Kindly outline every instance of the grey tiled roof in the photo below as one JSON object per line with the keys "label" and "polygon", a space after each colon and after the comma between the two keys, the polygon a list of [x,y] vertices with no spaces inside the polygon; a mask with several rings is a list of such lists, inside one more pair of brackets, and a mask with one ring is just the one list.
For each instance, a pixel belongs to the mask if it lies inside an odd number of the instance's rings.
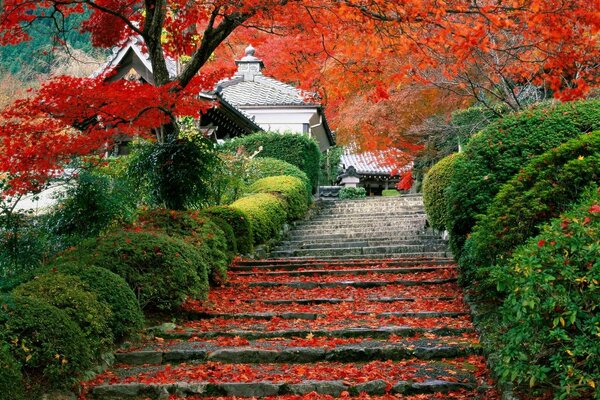
{"label": "grey tiled roof", "polygon": [[292,86],[261,74],[256,74],[251,81],[239,76],[223,81],[217,87],[217,91],[226,101],[235,106],[292,106],[315,105],[308,100],[302,91]]}
{"label": "grey tiled roof", "polygon": [[412,165],[402,168],[398,171],[397,167],[390,165],[390,163],[386,161],[386,156],[385,152],[369,152],[357,153],[346,151],[341,157],[340,162],[344,170],[353,165],[354,167],[360,175],[390,175],[392,171],[401,172],[410,168]]}

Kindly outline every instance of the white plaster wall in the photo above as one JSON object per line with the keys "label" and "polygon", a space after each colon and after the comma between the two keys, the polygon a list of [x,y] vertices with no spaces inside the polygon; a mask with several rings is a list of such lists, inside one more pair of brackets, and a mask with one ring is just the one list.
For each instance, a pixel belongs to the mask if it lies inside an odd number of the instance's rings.
{"label": "white plaster wall", "polygon": [[299,109],[292,108],[272,109],[268,108],[264,109],[240,107],[244,112],[254,118],[254,122],[267,131],[272,131],[302,133],[304,128],[304,124],[310,124],[311,119],[317,112],[315,108]]}

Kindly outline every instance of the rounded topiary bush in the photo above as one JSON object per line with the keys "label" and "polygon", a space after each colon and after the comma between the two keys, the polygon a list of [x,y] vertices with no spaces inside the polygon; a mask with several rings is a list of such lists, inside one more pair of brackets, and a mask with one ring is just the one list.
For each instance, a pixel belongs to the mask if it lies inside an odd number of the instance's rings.
{"label": "rounded topiary bush", "polygon": [[233,203],[231,207],[240,211],[247,215],[250,221],[254,235],[254,243],[257,244],[263,243],[277,236],[287,219],[287,215],[285,205],[285,201],[276,195],[269,193],[258,193],[240,199]]}
{"label": "rounded topiary bush", "polygon": [[22,366],[26,372],[41,375],[55,386],[63,386],[77,380],[83,372],[91,368],[94,357],[94,352],[80,327],[74,321],[70,319],[66,312],[55,307],[42,300],[30,297],[12,296],[0,296],[0,338],[9,344],[11,352]]}
{"label": "rounded topiary bush", "polygon": [[23,382],[23,378],[20,365],[10,352],[8,344],[0,340],[0,392],[6,399],[15,400],[24,400]]}
{"label": "rounded topiary bush", "polygon": [[517,175],[502,187],[489,207],[487,214],[481,216],[465,246],[460,264],[466,278],[472,280],[484,279],[488,274],[486,268],[507,259],[515,247],[525,242],[528,238],[537,234],[540,225],[557,216],[579,198],[584,188],[592,184],[600,184],[600,132],[594,132],[569,141],[562,145],[534,159]]}
{"label": "rounded topiary bush", "polygon": [[67,262],[55,264],[51,267],[61,273],[78,277],[97,295],[99,300],[105,302],[110,308],[112,312],[112,316],[109,320],[109,325],[116,340],[121,340],[129,336],[130,334],[143,328],[144,317],[134,293],[122,277],[104,268],[84,265],[77,262]]}
{"label": "rounded topiary bush", "polygon": [[95,293],[91,292],[88,286],[77,277],[56,272],[49,272],[34,277],[31,281],[25,283],[15,288],[13,292],[16,296],[31,297],[44,301],[64,311],[70,319],[77,323],[84,333],[93,349],[100,351],[109,347],[113,342],[113,336],[109,324],[109,319],[113,316],[110,307],[105,302],[99,301]]}
{"label": "rounded topiary bush", "polygon": [[396,197],[401,196],[401,194],[398,190],[394,189],[386,189],[382,191],[382,197]]}
{"label": "rounded topiary bush", "polygon": [[248,216],[243,212],[241,210],[226,206],[215,206],[200,210],[201,214],[222,219],[232,228],[235,238],[238,252],[242,254],[250,254],[253,250],[253,236],[252,227]]}
{"label": "rounded topiary bush", "polygon": [[499,287],[507,296],[499,311],[503,322],[503,334],[497,337],[498,342],[494,344],[494,358],[502,361],[495,363],[495,368],[501,380],[515,383],[530,398],[545,398],[542,394],[554,393],[554,398],[585,399],[599,398],[600,390],[598,384],[600,377],[600,333],[598,308],[600,304],[600,194],[596,186],[582,197],[582,201],[567,212],[543,227],[539,235],[530,239],[515,251],[507,265],[494,271],[494,277]]}
{"label": "rounded topiary bush", "polygon": [[227,281],[227,269],[234,256],[229,250],[228,241],[223,229],[208,217],[203,215],[198,211],[178,211],[163,209],[151,209],[141,213],[133,226],[138,229],[161,231],[172,237],[177,237],[188,243],[196,250],[203,260],[203,269],[207,269],[210,279],[216,283],[222,283]]}
{"label": "rounded topiary bush", "polygon": [[208,273],[205,260],[193,246],[176,237],[170,237],[163,233],[152,231],[133,231],[119,230],[95,239],[86,240],[74,249],[62,255],[59,261],[76,261],[89,265],[101,266],[124,278],[135,294],[141,307],[147,309],[168,310],[178,308],[187,298],[205,299],[208,293]]}
{"label": "rounded topiary bush", "polygon": [[450,229],[452,250],[455,256],[459,257],[466,238],[476,221],[476,215],[484,213],[487,207],[502,185],[506,182],[534,157],[584,133],[600,129],[600,100],[554,104],[546,104],[518,113],[509,114],[490,125],[470,139],[464,150],[464,154],[455,164],[455,172],[452,177],[451,184],[446,193],[451,208],[449,214],[451,220]]}
{"label": "rounded topiary bush", "polygon": [[308,209],[307,193],[305,184],[298,178],[289,176],[274,176],[260,179],[251,186],[250,190],[255,193],[277,193],[284,199],[287,205],[286,209],[289,220],[299,219],[305,215]]}
{"label": "rounded topiary bush", "polygon": [[340,190],[338,197],[341,200],[345,200],[358,199],[365,198],[366,196],[366,189],[362,187],[345,187]]}
{"label": "rounded topiary bush", "polygon": [[435,229],[440,230],[446,230],[449,224],[449,207],[447,199],[445,195],[445,191],[450,184],[454,170],[454,165],[459,157],[460,159],[462,153],[454,153],[444,158],[434,165],[426,174],[423,183],[423,201],[430,225]]}
{"label": "rounded topiary bush", "polygon": [[290,176],[298,178],[306,185],[308,198],[311,197],[312,188],[311,183],[306,173],[301,170],[296,166],[284,161],[275,158],[265,157],[255,157],[249,161],[246,170],[248,183],[252,184],[260,179],[273,176]]}

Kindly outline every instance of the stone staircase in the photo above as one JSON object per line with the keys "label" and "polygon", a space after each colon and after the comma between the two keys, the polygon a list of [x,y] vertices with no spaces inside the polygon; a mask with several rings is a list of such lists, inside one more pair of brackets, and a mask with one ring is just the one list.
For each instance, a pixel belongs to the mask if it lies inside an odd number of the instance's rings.
{"label": "stone staircase", "polygon": [[[137,346],[118,351],[114,367],[85,384],[83,398],[108,400],[121,399],[201,399],[269,398],[285,400],[348,397],[376,399],[498,399],[497,394],[490,386],[478,340],[460,289],[456,283],[457,271],[442,242],[425,229],[421,201],[416,195],[401,198],[340,202],[333,202],[315,219],[299,226],[274,253],[287,258],[239,261],[231,267],[229,284],[211,290],[208,301],[202,303],[190,301],[185,307],[186,318],[176,324],[168,323],[150,330],[147,340]],[[366,217],[367,213],[385,222],[381,224]]]}
{"label": "stone staircase", "polygon": [[288,235],[287,239],[273,249],[270,257],[301,258],[389,258],[422,256],[443,258],[451,256],[445,241],[431,230],[426,228],[426,217],[421,195],[407,195],[399,197],[380,197],[349,201],[325,201],[319,215],[312,219],[298,224]]}

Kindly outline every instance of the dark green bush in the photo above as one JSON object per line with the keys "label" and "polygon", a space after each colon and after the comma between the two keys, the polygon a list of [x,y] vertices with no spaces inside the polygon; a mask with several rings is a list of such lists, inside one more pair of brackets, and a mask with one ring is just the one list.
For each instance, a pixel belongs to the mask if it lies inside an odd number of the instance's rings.
{"label": "dark green bush", "polygon": [[252,227],[248,216],[241,210],[226,206],[217,206],[215,207],[211,207],[201,210],[200,213],[208,216],[220,218],[227,222],[232,227],[235,237],[238,252],[242,254],[250,254],[253,250],[253,236]]}
{"label": "dark green bush", "polygon": [[345,187],[340,190],[338,197],[340,200],[349,199],[356,199],[365,198],[366,196],[366,192],[365,188],[359,187],[356,188],[352,187]]}
{"label": "dark green bush", "polygon": [[455,256],[460,256],[467,235],[475,224],[476,215],[483,214],[502,184],[506,182],[534,157],[543,153],[574,137],[600,128],[600,100],[594,100],[542,106],[518,113],[507,115],[502,119],[490,125],[470,139],[465,148],[464,155],[455,165],[455,172],[450,186],[446,194],[451,208],[448,215],[452,218],[450,228],[452,249]]}
{"label": "dark green bush", "polygon": [[15,359],[10,352],[8,344],[0,340],[0,392],[6,399],[15,400],[24,400],[24,393],[23,389],[24,387],[20,364]]}
{"label": "dark green bush", "polygon": [[454,166],[458,158],[460,158],[462,153],[454,153],[441,160],[430,169],[425,176],[423,183],[423,200],[426,212],[430,223],[432,227],[438,230],[446,230],[449,225],[449,217],[448,213],[449,206],[448,201],[445,195],[446,190],[450,184],[454,170]]}
{"label": "dark green bush", "polygon": [[[322,153],[321,158],[320,175],[319,184],[322,186],[335,185],[339,173],[341,157],[344,153],[344,147],[338,146],[334,146],[329,148],[326,152]],[[284,175],[290,175],[289,173]]]}
{"label": "dark green bush", "polygon": [[36,298],[4,295],[0,299],[0,338],[9,344],[11,352],[26,371],[41,374],[53,384],[57,386],[63,386],[77,380],[83,372],[91,368],[94,354],[87,339],[79,326],[69,318],[66,312]]}
{"label": "dark green bush", "polygon": [[495,368],[502,381],[509,381],[516,384],[532,398],[546,398],[543,394],[551,394],[557,399],[591,399],[600,397],[600,326],[600,289],[600,193],[595,188],[584,195],[581,203],[543,228],[539,236],[531,238],[514,252],[512,259],[503,267],[496,270],[494,276],[500,289],[508,295],[500,310],[505,330],[494,345],[494,358],[498,359]]}
{"label": "dark green bush", "polygon": [[52,265],[51,268],[56,270],[61,273],[78,277],[97,295],[99,300],[108,304],[112,312],[112,316],[109,320],[109,325],[116,340],[121,340],[129,336],[130,334],[143,328],[144,317],[135,295],[124,279],[118,275],[104,268],[89,266],[76,262],[67,262]]}
{"label": "dark green bush", "polygon": [[501,263],[509,257],[513,249],[538,233],[540,225],[557,216],[579,198],[583,189],[587,186],[600,183],[600,132],[594,132],[569,141],[562,145],[534,159],[517,175],[503,186],[488,209],[488,213],[480,218],[465,246],[460,263],[466,279],[483,279],[487,274],[487,267]]}
{"label": "dark green bush", "polygon": [[248,161],[247,170],[247,183],[251,185],[258,180],[266,177],[286,175],[298,178],[305,183],[307,190],[307,197],[311,199],[312,186],[307,174],[294,165],[284,161],[274,158],[264,157],[266,158],[256,157]]}
{"label": "dark green bush", "polygon": [[260,179],[253,184],[250,189],[254,193],[277,193],[286,201],[286,213],[290,221],[302,218],[308,210],[307,191],[306,187],[300,179],[289,176],[274,176]]}
{"label": "dark green bush", "polygon": [[233,259],[233,254],[228,251],[228,242],[223,230],[208,217],[201,215],[199,211],[178,211],[162,209],[153,209],[141,212],[138,219],[134,224],[135,229],[150,230],[159,230],[171,237],[178,237],[195,249],[203,261],[202,270],[207,269],[210,279],[216,283],[224,283],[227,279],[227,267]]}
{"label": "dark green bush", "polygon": [[243,148],[247,153],[252,154],[258,151],[262,145],[262,149],[257,155],[257,157],[267,157],[274,158],[285,161],[297,167],[301,170],[305,172],[311,182],[312,192],[314,192],[318,184],[321,152],[316,141],[308,136],[293,133],[263,132],[237,138],[228,142],[224,146],[225,149],[232,152],[236,152],[239,148]]}
{"label": "dark green bush", "polygon": [[208,273],[205,260],[193,246],[176,237],[171,237],[159,232],[119,230],[95,239],[89,239],[83,242],[73,250],[62,255],[59,261],[75,261],[88,265],[101,266],[124,278],[135,293],[142,308],[165,310],[175,309],[188,298],[206,298],[208,291]]}
{"label": "dark green bush", "polygon": [[108,349],[113,342],[113,338],[109,323],[112,313],[108,304],[99,301],[95,293],[89,291],[89,287],[77,277],[55,272],[49,272],[36,276],[32,280],[17,287],[13,291],[13,295],[38,299],[65,311],[69,318],[78,324],[94,350]]}
{"label": "dark green bush", "polygon": [[179,210],[206,205],[211,194],[211,180],[220,163],[212,142],[199,136],[194,136],[190,138],[181,138],[163,143],[142,143],[132,153],[129,171],[130,175],[139,182],[140,186],[146,193],[146,199],[151,205]]}
{"label": "dark green bush", "polygon": [[242,212],[247,215],[252,226],[252,230],[254,235],[254,243],[258,245],[276,237],[287,219],[286,206],[285,201],[276,195],[268,193],[258,193],[240,199],[232,204],[231,207]]}

